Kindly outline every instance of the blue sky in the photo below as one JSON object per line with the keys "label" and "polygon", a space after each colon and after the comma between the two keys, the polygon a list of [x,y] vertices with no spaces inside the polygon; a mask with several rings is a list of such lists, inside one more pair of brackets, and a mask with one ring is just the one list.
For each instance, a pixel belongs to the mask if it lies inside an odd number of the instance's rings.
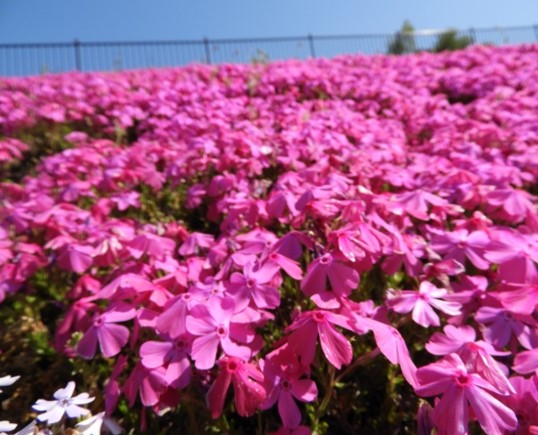
{"label": "blue sky", "polygon": [[538,0],[533,0],[0,0],[0,43],[23,42],[51,42],[70,41],[77,38],[83,41],[126,40],[198,39],[204,36],[212,38],[280,36],[304,35],[308,33],[324,34],[392,32],[399,28],[404,19],[408,19],[419,29],[425,28],[510,26],[538,24]]}

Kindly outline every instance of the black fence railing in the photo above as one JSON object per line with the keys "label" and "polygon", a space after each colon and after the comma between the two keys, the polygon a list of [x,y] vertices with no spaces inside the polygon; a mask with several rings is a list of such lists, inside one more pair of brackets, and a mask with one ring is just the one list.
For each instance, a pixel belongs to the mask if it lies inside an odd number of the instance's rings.
{"label": "black fence railing", "polygon": [[[0,44],[0,76],[16,76],[33,75],[50,72],[116,70],[155,67],[178,66],[194,63],[248,63],[257,60],[301,59],[319,57],[332,57],[340,54],[359,53],[370,54],[387,53],[398,38],[406,44],[412,43],[413,51],[432,50],[446,30],[423,30],[402,34],[372,34],[283,37],[243,39],[220,39],[116,42],[86,42],[75,40],[69,43],[44,43]],[[497,45],[531,43],[538,42],[538,25],[521,27],[504,27],[458,30],[455,35],[458,38],[466,37],[474,44],[490,44]]]}

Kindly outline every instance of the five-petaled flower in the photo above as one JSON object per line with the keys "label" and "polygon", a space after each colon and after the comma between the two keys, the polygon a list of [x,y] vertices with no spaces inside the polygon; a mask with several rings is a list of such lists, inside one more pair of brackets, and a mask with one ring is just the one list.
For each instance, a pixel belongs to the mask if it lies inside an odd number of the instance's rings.
{"label": "five-petaled flower", "polygon": [[71,381],[63,388],[56,391],[53,396],[56,400],[46,400],[40,399],[33,405],[33,409],[43,413],[37,416],[38,421],[50,424],[58,423],[63,418],[64,414],[71,418],[76,418],[88,414],[90,411],[80,406],[93,402],[94,398],[90,397],[88,393],[82,393],[72,398],[75,387],[75,382]]}

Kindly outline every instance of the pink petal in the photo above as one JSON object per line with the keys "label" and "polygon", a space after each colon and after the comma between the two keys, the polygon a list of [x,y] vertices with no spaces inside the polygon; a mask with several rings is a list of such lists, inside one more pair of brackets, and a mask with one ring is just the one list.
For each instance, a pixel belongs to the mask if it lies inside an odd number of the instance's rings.
{"label": "pink petal", "polygon": [[309,265],[307,273],[301,282],[301,288],[304,293],[308,296],[310,296],[318,291],[326,290],[326,284],[327,272],[326,267],[322,266],[316,261]]}
{"label": "pink petal", "polygon": [[90,359],[95,355],[98,338],[97,340],[97,332],[95,327],[91,326],[86,332],[82,338],[79,342],[77,346],[77,351],[83,358]]}
{"label": "pink petal", "polygon": [[210,388],[207,395],[206,400],[211,413],[211,417],[215,419],[219,417],[222,413],[227,392],[231,382],[232,376],[228,371],[221,371],[213,384]]}
{"label": "pink petal", "polygon": [[418,299],[413,310],[412,315],[412,319],[418,324],[424,327],[435,326],[439,326],[440,322],[439,318],[430,305],[421,299]]}
{"label": "pink petal", "polygon": [[133,319],[136,315],[136,310],[131,306],[127,304],[119,304],[112,309],[102,314],[102,318],[104,322],[109,323],[124,322]]}
{"label": "pink petal", "polygon": [[173,343],[167,342],[148,341],[148,342],[143,343],[140,349],[141,362],[143,366],[149,369],[158,368],[156,367],[161,367],[165,364],[169,351],[173,348]]}
{"label": "pink petal", "polygon": [[299,409],[295,401],[290,393],[286,391],[282,391],[279,397],[278,402],[278,411],[280,416],[282,420],[283,425],[292,429],[296,427],[300,424],[301,420],[301,414]]}
{"label": "pink petal", "polygon": [[352,357],[352,349],[350,343],[344,336],[327,323],[319,323],[318,326],[320,341],[322,349],[328,361],[337,368],[340,369],[343,364],[350,364]]}
{"label": "pink petal", "polygon": [[229,337],[224,337],[220,339],[220,342],[222,349],[226,355],[239,358],[246,361],[250,360],[252,353],[251,349],[248,347],[239,345],[231,341]]}
{"label": "pink petal", "polygon": [[449,435],[467,435],[468,421],[468,406],[465,400],[463,388],[459,388],[455,386],[450,386],[435,407],[432,416],[437,428],[441,429],[441,433]]}
{"label": "pink petal", "polygon": [[480,388],[472,385],[466,389],[466,396],[470,403],[475,415],[484,431],[488,434],[503,434],[507,431],[514,431],[518,423],[516,416],[512,410],[492,396]]}
{"label": "pink petal", "polygon": [[121,325],[111,324],[105,324],[97,329],[97,334],[102,354],[106,357],[111,357],[116,355],[120,352],[122,347],[126,345],[129,337],[129,330],[125,327]]}
{"label": "pink petal", "polygon": [[300,400],[304,402],[311,402],[317,399],[318,391],[317,386],[315,382],[309,379],[302,379],[296,381],[292,383],[291,388],[291,392],[293,396]]}
{"label": "pink petal", "polygon": [[219,339],[216,333],[211,334],[199,337],[193,341],[192,346],[191,356],[195,363],[196,368],[203,370],[210,370],[215,364],[216,357],[219,344]]}
{"label": "pink petal", "polygon": [[188,315],[186,318],[186,325],[187,331],[191,334],[198,336],[204,336],[213,332],[216,330],[217,326],[212,318],[199,318],[192,316]]}

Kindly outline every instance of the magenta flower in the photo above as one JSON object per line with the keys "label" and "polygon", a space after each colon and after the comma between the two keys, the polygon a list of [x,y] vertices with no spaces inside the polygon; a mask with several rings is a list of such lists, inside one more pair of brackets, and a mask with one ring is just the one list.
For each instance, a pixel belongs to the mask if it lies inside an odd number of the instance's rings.
{"label": "magenta flower", "polygon": [[233,273],[230,278],[232,286],[231,294],[234,296],[239,309],[245,308],[252,299],[256,307],[264,309],[266,308],[273,309],[279,306],[280,302],[280,292],[275,287],[268,285],[273,279],[278,272],[278,267],[269,263],[255,270],[252,263],[247,263],[243,269],[243,274],[237,273]]}
{"label": "magenta flower", "polygon": [[503,397],[501,400],[511,409],[515,412],[518,417],[518,427],[516,431],[516,435],[525,435],[530,434],[534,435],[538,433],[538,413],[536,412],[538,408],[538,384],[535,379],[528,379],[518,376],[509,378],[515,392],[511,396]]}
{"label": "magenta flower", "polygon": [[329,362],[339,370],[343,364],[350,364],[352,356],[352,349],[350,344],[346,337],[335,329],[334,324],[351,330],[351,327],[347,318],[341,315],[326,311],[319,310],[304,312],[285,330],[291,333],[288,339],[289,348],[301,356],[301,364],[308,365],[313,362],[318,336],[319,337],[323,353]]}
{"label": "magenta flower", "polygon": [[470,232],[465,229],[462,229],[451,232],[440,233],[432,238],[431,247],[434,251],[440,254],[444,254],[444,259],[454,259],[464,265],[466,257],[477,269],[486,270],[489,268],[490,262],[486,259],[484,255],[491,240],[486,233],[482,231],[478,231]]}
{"label": "magenta flower", "polygon": [[445,325],[443,333],[436,332],[425,346],[428,351],[435,355],[446,355],[452,353],[457,353],[469,369],[478,374],[499,390],[504,394],[513,393],[513,389],[502,368],[499,363],[493,359],[491,355],[502,356],[510,355],[510,352],[497,351],[492,345],[481,340],[475,342],[476,336],[475,330],[471,327],[467,325],[459,327],[451,325]]}
{"label": "magenta flower", "polygon": [[262,405],[262,409],[269,409],[278,401],[278,411],[284,427],[293,428],[298,427],[301,421],[301,413],[297,405],[296,400],[304,402],[311,402],[317,399],[318,392],[317,387],[314,381],[304,377],[304,372],[303,367],[298,361],[297,355],[291,351],[287,344],[268,355],[263,366],[268,395],[265,401]]}
{"label": "magenta flower", "polygon": [[538,369],[538,347],[531,350],[521,352],[517,354],[514,360],[513,370],[517,372],[522,374],[526,374],[534,372]]}
{"label": "magenta flower", "polygon": [[357,271],[336,258],[330,253],[326,253],[313,261],[309,266],[306,274],[301,283],[301,288],[307,296],[312,296],[316,294],[322,294],[327,292],[327,278],[329,281],[333,292],[336,296],[343,297],[349,296],[352,290],[358,286],[359,282],[359,275]]}
{"label": "magenta flower", "polygon": [[111,357],[116,355],[120,352],[122,347],[126,345],[129,337],[129,329],[124,326],[115,324],[119,322],[124,322],[133,319],[136,315],[136,310],[128,304],[121,303],[112,307],[107,311],[101,314],[94,314],[93,323],[78,343],[77,350],[80,355],[87,359],[91,359],[95,354],[98,342],[102,353],[105,357]]}
{"label": "magenta flower", "polygon": [[263,386],[263,375],[255,365],[234,357],[224,357],[218,361],[219,371],[217,377],[208,392],[206,400],[213,418],[218,418],[222,413],[227,391],[231,383],[233,385],[235,404],[238,414],[245,417],[251,416],[265,399],[266,392]]}
{"label": "magenta flower", "polygon": [[419,385],[414,391],[420,396],[432,396],[443,395],[433,410],[432,418],[437,427],[442,433],[463,435],[467,433],[470,406],[479,423],[487,434],[503,434],[507,431],[514,431],[517,426],[517,418],[513,411],[497,399],[495,396],[504,394],[477,374],[470,373],[459,356],[455,354],[450,354],[438,362],[417,369],[417,378]]}
{"label": "magenta flower", "polygon": [[189,357],[190,345],[192,338],[185,334],[170,341],[148,341],[142,344],[140,348],[141,364],[150,370],[165,367],[165,378],[169,386],[180,389],[185,388],[189,383],[191,379],[191,369]]}
{"label": "magenta flower", "polygon": [[186,328],[189,333],[198,337],[193,341],[191,355],[196,367],[201,370],[208,370],[214,366],[219,345],[226,355],[248,360],[252,357],[252,350],[244,344],[251,343],[255,337],[254,332],[246,325],[233,322],[236,311],[236,305],[232,298],[211,299],[207,305],[196,305],[186,319]]}
{"label": "magenta flower", "polygon": [[446,301],[441,299],[448,293],[447,290],[438,288],[426,280],[421,283],[418,291],[399,291],[394,293],[387,301],[387,305],[395,311],[404,314],[412,311],[412,317],[415,322],[423,327],[436,326],[440,326],[440,321],[438,316],[434,311],[432,307],[434,307],[446,314],[453,316],[460,314],[461,304],[454,302]]}
{"label": "magenta flower", "polygon": [[404,377],[410,385],[414,387],[417,385],[416,374],[417,369],[411,358],[409,351],[403,338],[397,329],[384,323],[366,317],[356,316],[356,324],[353,326],[358,333],[363,333],[367,330],[371,330],[374,334],[375,341],[381,353],[393,364],[399,364]]}
{"label": "magenta flower", "polygon": [[475,316],[475,320],[484,326],[483,335],[486,341],[492,344],[496,347],[504,347],[515,338],[524,347],[529,350],[538,346],[538,324],[532,316],[513,313],[503,308],[498,307],[484,306],[479,309]]}
{"label": "magenta flower", "polygon": [[88,246],[79,245],[75,243],[70,243],[63,247],[57,258],[58,265],[65,270],[73,271],[79,274],[84,273],[92,264],[95,253],[94,249]]}
{"label": "magenta flower", "polygon": [[168,301],[162,314],[157,318],[156,325],[156,329],[161,332],[168,334],[170,337],[175,338],[186,333],[186,317],[190,310],[200,302],[193,294],[187,292],[179,295]]}
{"label": "magenta flower", "polygon": [[139,394],[141,401],[144,406],[154,406],[158,404],[161,396],[165,391],[168,384],[166,380],[165,373],[166,370],[162,367],[151,370],[146,368],[139,363],[138,363],[131,373],[124,386],[124,393],[131,407]]}

